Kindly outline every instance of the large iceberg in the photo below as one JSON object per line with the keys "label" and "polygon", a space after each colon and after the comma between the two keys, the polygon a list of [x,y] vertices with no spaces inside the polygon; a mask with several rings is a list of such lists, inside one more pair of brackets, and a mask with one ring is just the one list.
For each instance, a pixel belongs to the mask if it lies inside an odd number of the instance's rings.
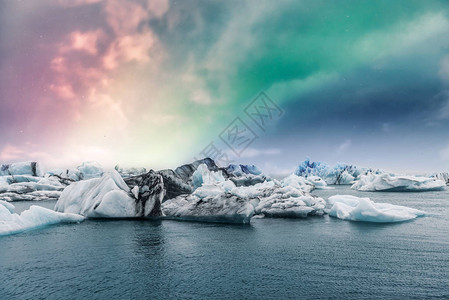
{"label": "large iceberg", "polygon": [[283,181],[280,183],[275,181],[259,184],[252,187],[243,187],[236,191],[237,193],[247,190],[256,190],[260,201],[256,207],[255,212],[258,215],[262,215],[266,217],[281,218],[302,218],[314,215],[324,215],[325,203],[323,199],[311,194],[300,185],[295,184],[290,178],[288,181]]}
{"label": "large iceberg", "polygon": [[201,185],[190,195],[182,195],[167,201],[162,204],[163,213],[168,217],[180,220],[190,220],[214,222],[248,223],[252,215],[256,214],[268,217],[298,218],[313,215],[320,215],[324,213],[325,203],[324,199],[308,194],[314,186],[303,178],[293,175],[280,182],[276,180],[267,181],[249,186],[237,186],[230,180],[215,180],[206,167],[198,167],[199,172],[203,178],[211,179]]}
{"label": "large iceberg", "polygon": [[372,222],[378,222],[382,223],[389,222],[400,222],[410,220],[419,217],[424,216],[425,212],[415,209],[402,206],[385,203],[376,203],[367,198],[361,198],[349,195],[336,195],[328,198],[327,203],[330,208],[329,213],[330,216],[345,220]]}
{"label": "large iceberg", "polygon": [[[237,186],[248,186],[271,180],[270,178],[265,175],[254,165],[234,165],[232,164],[225,168],[219,167],[211,158],[205,158],[192,163],[183,165],[173,170],[169,169],[158,171],[156,172],[163,177],[166,194],[163,201],[175,198],[178,196],[185,194],[191,194],[195,189],[201,185],[203,180],[208,181],[210,180],[215,181],[219,178],[219,181],[228,180],[232,181]],[[206,170],[213,173],[206,173]]]}
{"label": "large iceberg", "polygon": [[161,176],[152,171],[140,176],[131,177],[126,179],[126,183],[116,171],[110,173],[106,173],[101,177],[72,183],[64,190],[55,207],[56,211],[80,214],[87,217],[96,218],[115,218],[142,217],[161,216],[160,204],[165,194],[162,178]]}
{"label": "large iceberg", "polygon": [[379,191],[402,192],[411,192],[434,191],[444,190],[446,185],[444,181],[435,178],[429,177],[406,176],[396,175],[392,175],[385,173],[383,174],[376,174],[362,175],[359,180],[354,183],[351,188],[360,191]]}
{"label": "large iceberg", "polygon": [[190,195],[183,195],[167,201],[162,204],[162,209],[165,216],[170,219],[174,219],[186,221],[218,222],[219,223],[233,223],[248,224],[254,213],[254,207],[258,200],[257,198],[240,197],[226,192],[226,188],[220,186],[206,185],[196,189],[194,193]]}
{"label": "large iceberg", "polygon": [[348,185],[353,184],[361,175],[372,174],[370,173],[379,174],[383,172],[380,170],[376,170],[365,168],[360,168],[356,166],[340,163],[332,167],[322,162],[312,162],[308,159],[304,160],[297,168],[295,172],[296,175],[308,178],[312,176],[317,176],[323,179],[327,184],[332,185]]}
{"label": "large iceberg", "polygon": [[78,223],[83,221],[84,217],[80,215],[68,213],[61,213],[38,206],[32,206],[27,210],[23,211],[20,215],[14,213],[14,206],[4,201],[0,201],[0,235],[6,235],[13,234],[49,225],[61,223]]}

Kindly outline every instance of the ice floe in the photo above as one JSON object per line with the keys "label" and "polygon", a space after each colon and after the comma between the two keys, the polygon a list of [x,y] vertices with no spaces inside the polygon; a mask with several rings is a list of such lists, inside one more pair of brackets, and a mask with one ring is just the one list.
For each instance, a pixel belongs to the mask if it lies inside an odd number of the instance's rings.
{"label": "ice floe", "polygon": [[357,221],[374,222],[386,223],[387,222],[400,222],[414,219],[426,215],[423,211],[403,206],[395,205],[387,203],[376,203],[367,198],[361,198],[349,195],[336,195],[328,198],[327,204],[330,208],[328,212],[330,216],[345,220]]}
{"label": "ice floe", "polygon": [[6,235],[13,234],[54,224],[63,223],[77,223],[82,222],[85,218],[80,215],[68,213],[61,213],[42,207],[33,205],[27,210],[23,211],[20,215],[13,212],[15,207],[11,204],[0,200],[0,235]]}
{"label": "ice floe", "polygon": [[385,173],[383,174],[370,174],[361,176],[359,180],[354,183],[351,188],[360,191],[383,191],[406,192],[435,191],[444,190],[447,183],[436,178],[428,177],[393,175]]}

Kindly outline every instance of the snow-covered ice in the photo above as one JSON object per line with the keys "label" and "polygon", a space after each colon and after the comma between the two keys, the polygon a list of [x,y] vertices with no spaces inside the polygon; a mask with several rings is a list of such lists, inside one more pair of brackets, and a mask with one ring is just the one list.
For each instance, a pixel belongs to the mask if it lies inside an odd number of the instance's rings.
{"label": "snow-covered ice", "polygon": [[449,173],[447,172],[439,172],[441,173],[436,173],[430,176],[431,177],[444,181],[448,186],[449,184]]}
{"label": "snow-covered ice", "polygon": [[328,207],[330,207],[329,212],[330,216],[345,220],[372,222],[380,222],[384,223],[389,222],[401,222],[417,218],[425,215],[425,212],[415,209],[402,206],[385,203],[376,203],[367,198],[361,198],[349,195],[336,195],[328,198],[327,203]]}
{"label": "snow-covered ice", "polygon": [[25,201],[23,200],[33,201],[53,199],[58,199],[60,194],[64,187],[57,179],[53,178],[36,177],[28,175],[16,175],[12,176],[0,176],[0,200],[9,201]]}
{"label": "snow-covered ice", "polygon": [[280,183],[283,187],[288,186],[290,186],[303,191],[309,192],[313,191],[316,187],[315,184],[308,180],[303,177],[298,176],[294,174],[290,174],[290,175],[284,178],[280,181]]}
{"label": "snow-covered ice", "polygon": [[38,206],[33,205],[27,210],[23,211],[20,215],[13,212],[15,207],[11,204],[0,200],[0,235],[6,235],[13,234],[49,225],[61,223],[77,223],[82,222],[85,218],[80,215],[68,213],[61,213]]}
{"label": "snow-covered ice", "polygon": [[101,177],[104,172],[102,166],[98,163],[94,161],[87,161],[76,167],[76,168],[61,170],[60,169],[48,171],[46,174],[48,176],[55,176],[61,178],[62,180],[67,179],[71,181],[77,181],[95,178]]}
{"label": "snow-covered ice", "polygon": [[446,185],[444,181],[435,178],[429,177],[406,176],[396,175],[392,175],[386,173],[382,174],[370,174],[361,176],[359,180],[354,183],[351,188],[361,191],[383,191],[406,192],[433,191],[444,190]]}
{"label": "snow-covered ice", "polygon": [[[132,192],[130,188],[115,170],[109,173],[105,173],[102,177],[72,183],[64,190],[55,207],[55,211],[74,213],[80,214],[87,217],[100,218],[112,218],[143,217],[155,215],[160,215],[160,203],[165,194],[161,177],[157,175],[160,180],[157,187],[146,185],[146,179],[153,179],[153,172],[146,177],[132,178],[126,179],[134,182],[133,187],[134,189],[138,182],[142,182],[138,192]],[[138,198],[134,197],[137,193]]]}
{"label": "snow-covered ice", "polygon": [[314,185],[316,189],[331,189],[331,187],[328,187],[326,182],[320,177],[312,175],[306,177],[306,180]]}
{"label": "snow-covered ice", "polygon": [[15,175],[27,175],[40,177],[43,176],[43,172],[41,167],[39,163],[37,162],[19,162],[15,163],[7,164],[0,165],[0,176]]}
{"label": "snow-covered ice", "polygon": [[[313,184],[298,176],[292,175],[280,182],[276,180],[267,181],[249,186],[237,186],[230,180],[211,181],[199,187],[190,195],[183,195],[167,201],[162,204],[163,213],[168,217],[183,220],[190,220],[214,222],[248,223],[253,214],[258,214],[268,217],[295,218],[313,215],[320,215],[324,213],[325,203],[323,199],[309,194],[309,190],[313,189]],[[209,171],[201,170],[204,176]]]}
{"label": "snow-covered ice", "polygon": [[356,166],[340,163],[334,166],[330,166],[325,163],[321,162],[312,162],[308,159],[304,160],[297,168],[295,172],[296,175],[301,176],[307,178],[311,176],[317,176],[323,179],[327,184],[332,185],[348,185],[353,184],[356,179],[362,175],[370,174],[372,173],[377,174],[382,173],[382,171],[365,168],[360,168]]}
{"label": "snow-covered ice", "polygon": [[209,185],[214,184],[225,181],[225,179],[222,173],[222,171],[209,171],[209,170],[206,164],[200,164],[192,175],[192,181],[194,189],[196,189],[204,184],[205,185]]}

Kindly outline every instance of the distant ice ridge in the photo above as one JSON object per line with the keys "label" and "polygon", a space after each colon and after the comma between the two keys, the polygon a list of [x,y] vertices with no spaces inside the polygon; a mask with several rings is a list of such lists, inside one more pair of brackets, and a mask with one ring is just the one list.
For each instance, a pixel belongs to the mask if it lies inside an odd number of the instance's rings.
{"label": "distant ice ridge", "polygon": [[359,168],[353,165],[349,165],[342,163],[340,163],[332,167],[322,162],[312,162],[308,159],[304,160],[297,168],[295,172],[296,175],[308,178],[312,176],[317,176],[323,179],[327,184],[332,185],[348,185],[353,184],[358,177],[362,175],[373,173],[378,174],[383,172],[379,170],[374,170],[366,168]]}
{"label": "distant ice ridge", "polygon": [[0,176],[0,200],[7,201],[24,201],[22,200],[32,201],[58,199],[62,190],[66,187],[60,183],[57,179],[51,178],[36,177],[29,175],[11,175],[9,176]]}
{"label": "distant ice ridge", "polygon": [[70,182],[83,180],[101,177],[103,175],[104,171],[101,165],[94,161],[88,161],[83,163],[75,168],[60,170],[52,170],[47,172],[46,176],[54,176],[59,178],[60,180],[65,181],[70,185]]}
{"label": "distant ice ridge", "polygon": [[385,203],[376,203],[367,198],[361,198],[349,195],[336,195],[328,198],[327,203],[328,207],[330,207],[329,212],[330,216],[345,220],[357,221],[374,222],[384,223],[391,222],[400,222],[414,219],[425,215],[425,212],[415,209],[402,206]]}
{"label": "distant ice ridge", "polygon": [[445,172],[439,172],[441,173],[436,173],[431,175],[430,177],[432,177],[443,181],[447,184],[445,185],[449,185],[449,173]]}
{"label": "distant ice ridge", "polygon": [[444,190],[446,185],[444,181],[435,178],[427,177],[392,175],[384,173],[385,174],[370,174],[361,176],[359,180],[353,184],[351,188],[361,191],[382,191],[405,192],[434,191]]}
{"label": "distant ice ridge", "polygon": [[181,220],[190,220],[216,222],[249,223],[252,216],[258,214],[268,217],[305,217],[309,215],[319,215],[324,213],[324,200],[308,193],[314,186],[302,178],[293,174],[281,182],[276,180],[266,181],[249,186],[236,186],[232,180],[226,180],[210,171],[206,166],[199,166],[194,177],[203,178],[201,186],[197,187],[191,195],[182,195],[162,203],[162,210],[164,215],[170,218]]}
{"label": "distant ice ridge", "polygon": [[146,168],[123,168],[118,165],[116,165],[115,168],[116,171],[120,174],[122,178],[127,178],[140,175],[147,173],[147,172]]}
{"label": "distant ice ridge", "polygon": [[152,171],[142,175],[128,178],[126,183],[116,170],[109,173],[105,173],[102,177],[72,183],[64,190],[55,206],[56,211],[80,214],[87,217],[96,218],[119,218],[136,217],[161,216],[160,205],[165,193],[161,176]]}
{"label": "distant ice ridge", "polygon": [[25,175],[41,177],[43,176],[43,172],[41,167],[39,163],[37,162],[18,162],[16,163],[8,164],[4,164],[0,165],[0,176],[15,175]]}
{"label": "distant ice ridge", "polygon": [[80,215],[68,213],[61,213],[38,206],[32,206],[27,210],[23,211],[20,215],[14,213],[14,206],[11,204],[4,201],[0,201],[0,235],[6,235],[13,234],[50,225],[61,223],[77,223],[82,222],[85,218]]}
{"label": "distant ice ridge", "polygon": [[225,181],[225,179],[222,173],[220,170],[215,172],[213,171],[209,171],[209,170],[206,164],[202,164],[198,166],[198,167],[192,175],[192,179],[193,185],[194,190],[203,185],[210,185]]}

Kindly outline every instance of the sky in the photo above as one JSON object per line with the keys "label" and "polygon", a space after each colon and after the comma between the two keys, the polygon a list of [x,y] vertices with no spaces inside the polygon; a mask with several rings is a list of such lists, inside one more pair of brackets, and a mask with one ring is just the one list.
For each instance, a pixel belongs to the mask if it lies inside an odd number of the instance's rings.
{"label": "sky", "polygon": [[172,168],[208,154],[222,163],[232,162],[256,164],[267,173],[289,173],[307,157],[332,164],[340,162],[400,172],[422,172],[449,171],[449,1],[384,1],[380,0],[294,1],[107,0],[0,0],[0,163],[37,159],[48,168],[72,166],[93,159],[108,168],[117,164],[129,167]]}

